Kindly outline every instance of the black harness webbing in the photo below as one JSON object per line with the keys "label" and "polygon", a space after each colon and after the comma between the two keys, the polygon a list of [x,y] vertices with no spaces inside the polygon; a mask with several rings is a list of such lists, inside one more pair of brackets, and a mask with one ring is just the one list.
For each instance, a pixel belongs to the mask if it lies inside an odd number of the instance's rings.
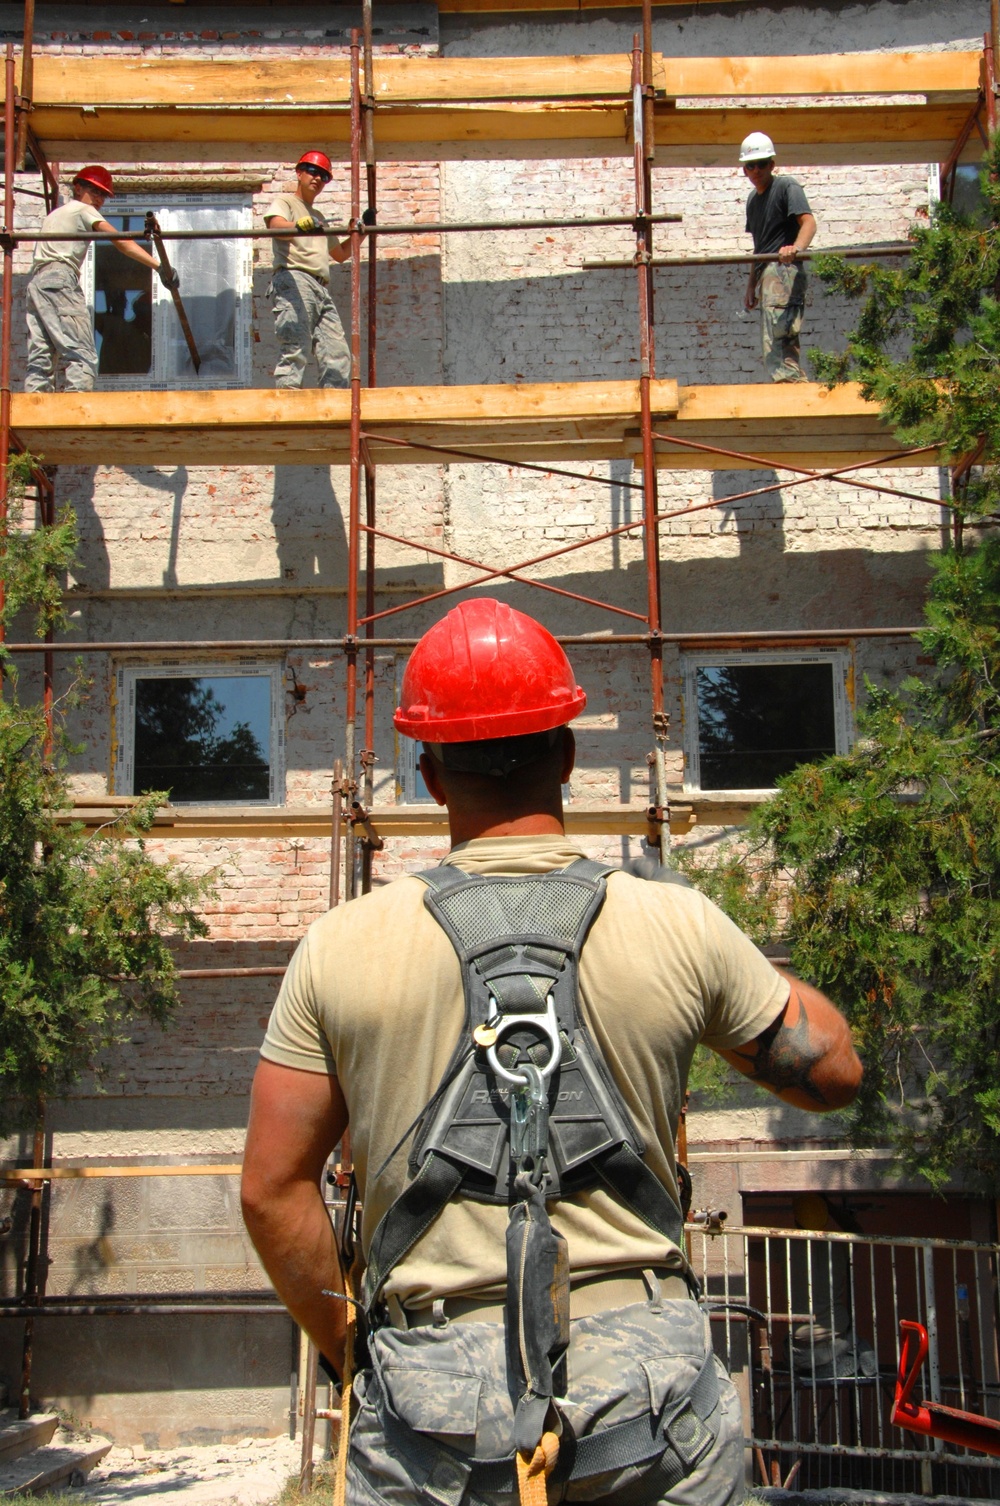
{"label": "black harness webbing", "polygon": [[520,1139],[519,1155],[531,1161],[532,1125],[511,1122],[519,1100],[512,1087],[527,1074],[539,1079],[540,1115],[545,1120],[544,1193],[547,1202],[602,1185],[679,1250],[683,1251],[683,1216],[672,1196],[643,1160],[644,1146],[604,1060],[578,1013],[578,963],[585,937],[604,900],[610,866],[581,858],[563,869],[519,877],[472,875],[448,864],[418,875],[427,886],[425,905],[452,940],[461,966],[466,1011],[465,1026],[438,1089],[419,1123],[409,1160],[411,1180],[380,1221],[371,1242],[363,1290],[364,1303],[371,1315],[388,1276],[455,1196],[511,1206],[525,1195],[514,1188],[512,1135]]}

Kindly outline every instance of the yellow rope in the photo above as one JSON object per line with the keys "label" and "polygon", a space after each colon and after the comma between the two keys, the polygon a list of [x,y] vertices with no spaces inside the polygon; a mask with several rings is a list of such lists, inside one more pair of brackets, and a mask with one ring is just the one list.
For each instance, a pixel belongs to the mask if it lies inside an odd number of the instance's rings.
{"label": "yellow rope", "polygon": [[559,1438],[554,1432],[545,1432],[540,1442],[531,1454],[524,1450],[517,1452],[516,1461],[520,1506],[547,1506],[547,1481],[557,1461],[559,1449]]}
{"label": "yellow rope", "polygon": [[[337,1459],[332,1506],[345,1506],[351,1406],[353,1383],[353,1369],[356,1323],[356,1308],[353,1301],[348,1301],[345,1334],[345,1350],[342,1376],[341,1417]],[[345,1293],[349,1298],[354,1297],[349,1273],[344,1274]]]}

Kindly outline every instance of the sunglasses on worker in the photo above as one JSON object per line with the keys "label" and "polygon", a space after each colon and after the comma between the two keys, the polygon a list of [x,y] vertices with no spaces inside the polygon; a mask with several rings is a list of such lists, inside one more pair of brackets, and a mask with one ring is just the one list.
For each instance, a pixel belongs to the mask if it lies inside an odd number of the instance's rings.
{"label": "sunglasses on worker", "polygon": [[311,164],[303,164],[300,170],[305,172],[311,176],[319,179],[325,183],[331,181],[331,175],[324,171],[323,169]]}

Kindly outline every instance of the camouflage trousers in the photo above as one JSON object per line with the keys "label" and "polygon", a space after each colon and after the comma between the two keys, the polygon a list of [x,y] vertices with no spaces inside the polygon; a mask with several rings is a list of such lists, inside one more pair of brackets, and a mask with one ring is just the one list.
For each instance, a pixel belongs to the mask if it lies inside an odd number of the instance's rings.
{"label": "camouflage trousers", "polygon": [[322,388],[347,388],[350,381],[351,359],[340,318],[329,292],[322,282],[310,273],[297,270],[279,269],[274,272],[268,291],[275,315],[275,327],[281,351],[274,373],[276,388],[301,388],[308,356],[311,350],[315,355],[318,368],[318,385]]}
{"label": "camouflage trousers", "polygon": [[[548,1485],[548,1502],[604,1503],[608,1506],[736,1506],[745,1499],[742,1417],[734,1386],[712,1351],[707,1317],[695,1301],[660,1299],[572,1321],[565,1393],[556,1400],[563,1429],[559,1461]],[[503,1323],[444,1320],[441,1324],[409,1330],[379,1329],[371,1338],[372,1368],[357,1377],[347,1479],[347,1506],[516,1506],[518,1496],[513,1463],[513,1404],[509,1386]]]}
{"label": "camouflage trousers", "polygon": [[762,353],[766,371],[773,382],[805,382],[808,378],[800,363],[800,334],[803,317],[807,278],[800,266],[770,263],[765,266],[757,287],[757,297],[761,309]]}
{"label": "camouflage trousers", "polygon": [[91,315],[74,268],[65,262],[42,263],[33,273],[27,291],[28,358],[25,392],[54,392],[57,361],[65,366],[65,391],[93,391],[98,370],[98,359]]}

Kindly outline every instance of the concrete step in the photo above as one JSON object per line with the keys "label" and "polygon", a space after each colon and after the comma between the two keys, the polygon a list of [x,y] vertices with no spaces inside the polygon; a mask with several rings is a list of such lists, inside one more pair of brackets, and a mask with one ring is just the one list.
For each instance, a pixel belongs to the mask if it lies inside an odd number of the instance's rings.
{"label": "concrete step", "polygon": [[18,1493],[39,1493],[53,1488],[65,1482],[77,1483],[83,1480],[94,1466],[110,1451],[112,1444],[108,1439],[92,1437],[85,1442],[48,1443],[12,1462],[0,1462],[0,1499]]}
{"label": "concrete step", "polygon": [[0,1467],[50,1442],[59,1424],[57,1414],[37,1413],[25,1419],[19,1419],[16,1408],[0,1411]]}

